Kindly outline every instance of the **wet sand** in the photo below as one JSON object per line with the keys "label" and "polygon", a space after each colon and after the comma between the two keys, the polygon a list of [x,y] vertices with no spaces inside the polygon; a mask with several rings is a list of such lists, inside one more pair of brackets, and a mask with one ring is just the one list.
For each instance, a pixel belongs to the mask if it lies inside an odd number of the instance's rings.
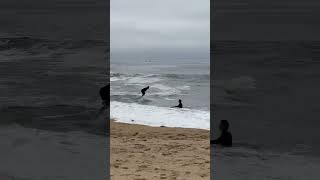
{"label": "wet sand", "polygon": [[120,123],[116,122],[111,122],[111,131],[110,140],[111,150],[110,158],[111,156],[110,166],[111,180],[146,180],[161,179],[176,180],[188,179],[193,180],[210,179],[210,154],[209,131],[196,129],[153,127],[141,125]]}

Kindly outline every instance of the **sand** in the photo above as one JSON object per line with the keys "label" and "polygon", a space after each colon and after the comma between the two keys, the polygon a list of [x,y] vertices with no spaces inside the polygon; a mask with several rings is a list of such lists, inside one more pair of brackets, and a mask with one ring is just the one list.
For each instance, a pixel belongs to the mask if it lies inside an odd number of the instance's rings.
{"label": "sand", "polygon": [[158,179],[179,180],[188,179],[193,180],[210,179],[210,155],[209,132],[206,130],[194,129],[158,127],[153,127],[141,125],[120,123],[116,122],[111,122],[111,130],[110,139],[111,151],[110,172],[111,180],[149,180]]}

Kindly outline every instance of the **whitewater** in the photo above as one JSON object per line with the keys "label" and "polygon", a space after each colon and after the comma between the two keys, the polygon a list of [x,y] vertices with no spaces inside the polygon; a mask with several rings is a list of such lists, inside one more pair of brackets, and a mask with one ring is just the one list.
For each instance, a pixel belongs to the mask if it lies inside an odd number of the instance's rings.
{"label": "whitewater", "polygon": [[[110,110],[110,118],[119,122],[139,124],[158,127],[161,126],[170,127],[193,128],[210,130],[210,99],[209,101],[210,89],[209,82],[210,80],[208,63],[200,65],[194,62],[186,64],[182,62],[171,65],[163,65],[167,62],[154,62],[131,64],[124,62],[120,63],[117,60],[117,63],[113,63],[111,67],[110,79],[111,85],[110,91],[111,95]],[[150,86],[145,96],[142,98],[140,90],[146,86]],[[185,108],[180,109],[171,107],[177,105],[180,98]],[[171,71],[174,67],[175,71]]]}

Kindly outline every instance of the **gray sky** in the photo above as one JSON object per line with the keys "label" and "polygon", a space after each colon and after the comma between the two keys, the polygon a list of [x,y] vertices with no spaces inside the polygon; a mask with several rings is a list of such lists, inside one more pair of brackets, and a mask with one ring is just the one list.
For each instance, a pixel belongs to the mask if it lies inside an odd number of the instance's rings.
{"label": "gray sky", "polygon": [[21,36],[25,36],[49,39],[59,39],[57,40],[68,39],[81,40],[83,39],[106,40],[109,34],[106,20],[108,18],[106,11],[108,11],[105,0],[51,0],[47,1],[41,0],[0,0],[0,37]]}
{"label": "gray sky", "polygon": [[260,40],[320,40],[320,25],[319,21],[320,13],[320,4],[319,0],[249,0],[214,0],[212,12],[214,15],[212,30],[214,32],[212,38],[215,40],[246,40],[244,41],[253,40],[255,41]]}
{"label": "gray sky", "polygon": [[210,0],[111,0],[111,43],[111,52],[163,52],[170,51],[181,52],[185,51],[204,52],[209,52],[210,32]]}

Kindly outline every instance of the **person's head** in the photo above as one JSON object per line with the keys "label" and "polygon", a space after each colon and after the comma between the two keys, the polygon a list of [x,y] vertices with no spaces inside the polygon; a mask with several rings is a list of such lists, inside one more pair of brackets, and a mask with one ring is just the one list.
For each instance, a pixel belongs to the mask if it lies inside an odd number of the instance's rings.
{"label": "person's head", "polygon": [[182,103],[182,101],[183,100],[179,99],[179,103]]}
{"label": "person's head", "polygon": [[146,87],[149,89],[149,86]]}
{"label": "person's head", "polygon": [[226,120],[221,120],[220,122],[219,129],[222,131],[227,131],[229,128],[229,122]]}

